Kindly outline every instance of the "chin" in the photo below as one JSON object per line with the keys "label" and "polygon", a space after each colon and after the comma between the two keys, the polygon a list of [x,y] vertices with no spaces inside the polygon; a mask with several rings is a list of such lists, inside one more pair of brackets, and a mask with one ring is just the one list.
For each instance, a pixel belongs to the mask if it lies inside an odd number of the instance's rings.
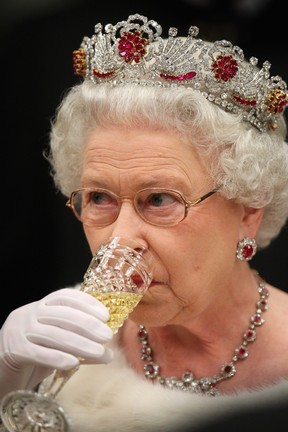
{"label": "chin", "polygon": [[160,313],[159,307],[150,305],[144,303],[140,303],[134,310],[134,311],[129,314],[129,319],[135,323],[140,325],[141,324],[147,326],[154,326],[156,327],[165,325],[167,322],[167,310],[163,309]]}
{"label": "chin", "polygon": [[140,324],[141,324],[143,319],[147,314],[147,308],[148,310],[150,309],[146,307],[148,306],[140,303],[137,306],[129,315],[129,319],[134,322]]}

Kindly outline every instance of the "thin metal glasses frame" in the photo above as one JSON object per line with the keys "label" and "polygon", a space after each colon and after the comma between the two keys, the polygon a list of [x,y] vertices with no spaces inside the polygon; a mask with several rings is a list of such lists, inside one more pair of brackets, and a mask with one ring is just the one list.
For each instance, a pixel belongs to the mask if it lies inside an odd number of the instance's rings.
{"label": "thin metal glasses frame", "polygon": [[[200,197],[192,201],[188,201],[181,192],[172,189],[162,188],[148,188],[142,189],[137,192],[134,197],[128,196],[119,196],[113,192],[109,190],[101,188],[81,188],[76,190],[71,193],[69,198],[67,202],[66,201],[66,206],[71,209],[75,217],[81,222],[85,225],[93,226],[101,228],[109,225],[115,222],[120,214],[122,202],[127,201],[131,202],[136,212],[141,218],[141,219],[150,224],[155,226],[166,227],[174,226],[183,221],[187,217],[188,211],[191,207],[193,207],[202,202],[219,191],[220,187],[216,187]],[[182,219],[174,223],[170,224],[164,224],[154,223],[144,217],[137,207],[136,200],[138,194],[146,191],[165,192],[173,194],[177,196],[184,203],[185,209]],[[83,221],[78,213],[75,208],[73,202],[76,194],[85,191],[90,192],[97,191],[106,193],[113,197],[118,202],[119,206],[119,211],[115,219],[109,223],[99,224],[88,224]]]}

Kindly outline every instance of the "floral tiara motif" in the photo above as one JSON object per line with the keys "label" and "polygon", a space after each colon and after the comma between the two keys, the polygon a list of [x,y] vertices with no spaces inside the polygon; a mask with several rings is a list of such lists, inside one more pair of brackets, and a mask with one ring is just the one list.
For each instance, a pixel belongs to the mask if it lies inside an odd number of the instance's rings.
{"label": "floral tiara motif", "polygon": [[187,38],[177,37],[178,30],[170,27],[167,39],[160,38],[162,27],[156,22],[138,14],[128,16],[127,21],[119,21],[115,26],[108,23],[105,27],[105,33],[102,33],[103,26],[99,22],[95,27],[95,34],[90,38],[84,37],[80,49],[73,51],[73,65],[75,74],[92,80],[95,84],[108,83],[115,86],[128,83],[132,83],[143,86],[184,87],[199,91],[206,99],[220,107],[225,111],[242,115],[242,119],[249,122],[262,132],[276,129],[278,116],[284,109],[288,101],[287,86],[280,76],[270,76],[270,63],[266,60],[260,69],[257,65],[259,59],[252,57],[246,62],[242,49],[223,39],[212,43],[197,39],[199,29],[194,26],[190,27]]}

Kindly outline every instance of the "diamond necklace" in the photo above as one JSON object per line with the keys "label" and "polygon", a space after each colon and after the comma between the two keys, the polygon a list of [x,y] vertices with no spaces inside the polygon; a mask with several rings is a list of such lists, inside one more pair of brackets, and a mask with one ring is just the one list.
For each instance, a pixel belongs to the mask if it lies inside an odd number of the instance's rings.
{"label": "diamond necklace", "polygon": [[233,377],[236,373],[236,365],[237,361],[247,358],[248,354],[247,344],[255,341],[256,337],[256,327],[260,326],[265,322],[261,314],[268,309],[267,299],[269,295],[269,291],[265,286],[262,279],[258,283],[258,291],[260,297],[256,304],[256,311],[250,318],[250,324],[248,329],[244,332],[241,345],[235,349],[234,355],[229,363],[224,364],[221,368],[218,374],[208,377],[203,377],[196,379],[193,374],[189,371],[184,372],[181,379],[174,377],[164,377],[160,375],[160,366],[153,360],[152,351],[148,341],[148,333],[143,325],[139,325],[138,337],[141,344],[141,360],[145,361],[144,368],[145,376],[149,379],[158,381],[164,387],[172,389],[178,389],[187,392],[204,394],[212,396],[221,395],[216,386],[220,381]]}

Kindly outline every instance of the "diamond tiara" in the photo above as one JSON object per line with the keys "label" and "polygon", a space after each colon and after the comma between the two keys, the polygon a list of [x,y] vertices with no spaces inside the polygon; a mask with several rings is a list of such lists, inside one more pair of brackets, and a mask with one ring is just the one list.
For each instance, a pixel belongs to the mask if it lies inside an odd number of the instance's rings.
{"label": "diamond tiara", "polygon": [[90,38],[84,36],[80,49],[73,51],[73,63],[74,73],[91,80],[96,84],[109,83],[114,86],[130,83],[143,86],[178,87],[182,86],[198,91],[208,100],[228,112],[241,114],[243,120],[249,122],[262,132],[273,130],[277,129],[277,121],[288,102],[287,86],[280,76],[270,76],[270,69],[271,65],[268,61],[264,62],[261,69],[257,66],[258,60],[255,56],[246,61],[242,50],[228,41],[222,40],[211,43],[198,38],[199,29],[191,25],[186,38],[177,36],[178,29],[170,27],[167,39],[161,38],[162,28],[155,20],[149,20],[144,16],[135,14],[129,16],[127,21],[120,21],[116,25],[106,24],[104,34],[101,22],[95,25],[95,34]]}

